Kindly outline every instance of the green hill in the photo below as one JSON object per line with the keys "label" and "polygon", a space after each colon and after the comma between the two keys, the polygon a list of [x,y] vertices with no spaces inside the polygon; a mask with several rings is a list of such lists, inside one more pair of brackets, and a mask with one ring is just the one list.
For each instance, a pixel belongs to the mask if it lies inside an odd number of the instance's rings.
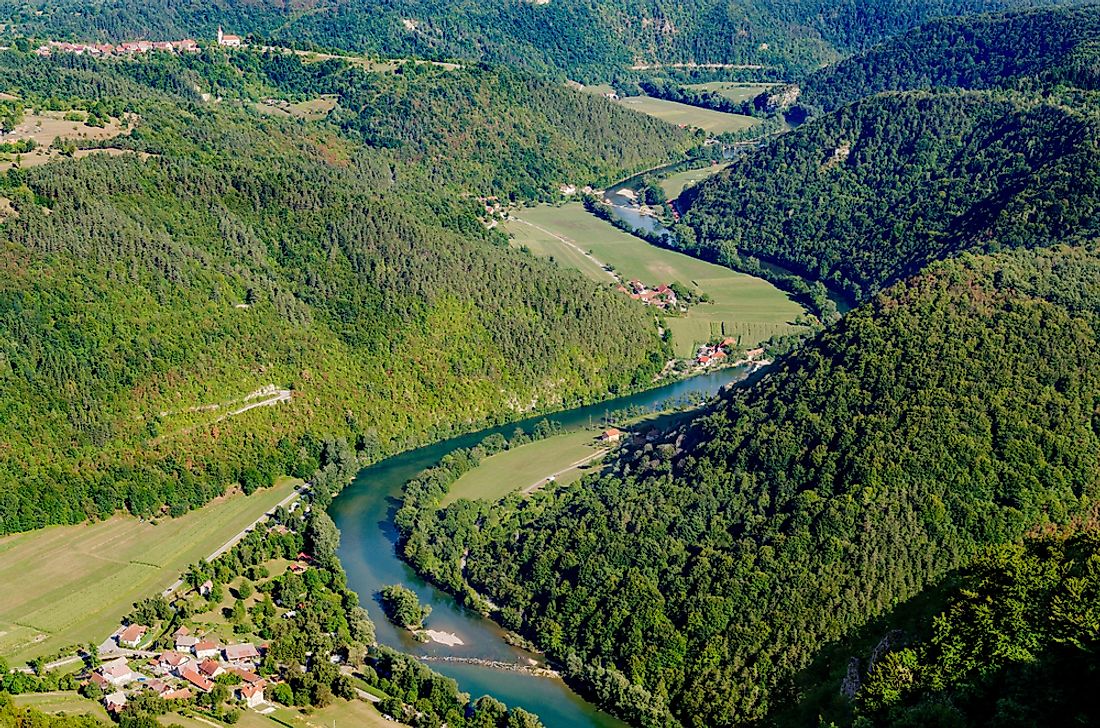
{"label": "green hill", "polygon": [[1061,83],[1080,88],[1099,89],[1100,37],[1100,5],[1090,4],[1082,7],[1043,9],[993,15],[939,19],[810,75],[801,85],[803,103],[828,111],[875,93],[949,87],[972,89],[1042,86]]}
{"label": "green hill", "polygon": [[878,95],[837,110],[777,139],[759,151],[744,155],[720,174],[690,189],[685,198],[690,205],[678,229],[680,244],[695,254],[742,268],[753,258],[776,262],[862,298],[944,256],[963,250],[992,250],[1023,245],[1040,246],[1067,239],[1086,239],[1100,230],[1100,113],[1088,99],[1058,98],[1035,99],[1004,92],[917,92]]}
{"label": "green hill", "polygon": [[[624,298],[513,249],[475,218],[476,205],[454,193],[478,179],[440,186],[406,147],[422,153],[458,134],[455,118],[424,115],[397,147],[372,147],[339,119],[312,122],[259,114],[250,95],[278,92],[259,57],[189,59],[185,70],[158,59],[112,63],[72,57],[49,59],[0,53],[0,88],[20,95],[29,107],[69,105],[135,121],[133,130],[106,143],[116,154],[66,159],[4,174],[0,190],[14,210],[0,231],[0,431],[0,533],[105,516],[120,508],[152,516],[166,503],[175,514],[211,499],[236,481],[249,490],[284,472],[304,475],[350,448],[322,441],[341,437],[365,460],[477,425],[649,383],[667,357],[652,318]],[[553,103],[591,105],[563,88],[560,99],[544,86],[533,102],[519,94],[494,102],[516,118],[498,145],[526,131],[537,134]],[[568,149],[523,147],[531,169],[524,190],[553,190],[560,174],[587,174],[586,160],[569,161],[583,140]],[[484,180],[496,179],[492,156],[465,150],[451,155],[455,172],[478,169]],[[471,113],[461,119],[463,134],[499,128],[493,118]],[[217,80],[218,100],[202,101],[194,87],[211,88]],[[634,163],[608,155],[601,170]],[[640,115],[635,133],[648,133],[653,123]],[[447,83],[478,83],[474,73]],[[353,118],[371,114],[368,98]]]}
{"label": "green hill", "polygon": [[660,442],[633,447],[610,472],[535,496],[491,505],[459,501],[436,515],[435,504],[406,502],[406,554],[437,580],[459,590],[466,581],[500,607],[499,618],[563,661],[571,677],[638,725],[668,724],[668,711],[685,726],[732,726],[754,721],[793,700],[784,687],[825,646],[903,602],[991,545],[1019,538],[1038,523],[1066,521],[1088,510],[1097,496],[1100,444],[1094,405],[1100,395],[1100,259],[1095,247],[1019,251],[943,262],[875,297],[780,364],[777,370],[750,387],[725,392],[706,414]]}
{"label": "green hill", "polygon": [[212,39],[219,23],[232,32],[301,45],[359,51],[391,57],[413,56],[481,61],[526,68],[555,75],[570,74],[581,80],[608,79],[635,63],[702,62],[777,66],[785,70],[808,70],[937,17],[1048,4],[1047,0],[929,0],[917,3],[894,0],[827,2],[823,0],[742,0],[734,4],[712,0],[625,2],[621,0],[555,0],[551,2],[396,0],[382,4],[353,0],[325,0],[309,3],[223,1],[213,8],[204,3],[124,0],[41,2],[3,1],[0,16],[12,21],[14,31],[32,35],[61,35],[90,39],[166,38],[196,35]]}

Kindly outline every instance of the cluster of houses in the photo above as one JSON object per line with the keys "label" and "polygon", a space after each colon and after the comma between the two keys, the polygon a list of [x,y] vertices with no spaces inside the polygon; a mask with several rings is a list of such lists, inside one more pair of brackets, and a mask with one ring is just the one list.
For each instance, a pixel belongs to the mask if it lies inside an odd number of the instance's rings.
{"label": "cluster of houses", "polygon": [[675,292],[666,284],[660,285],[654,289],[650,289],[637,279],[631,279],[627,285],[620,284],[616,289],[620,292],[628,295],[633,299],[642,301],[645,305],[652,305],[661,309],[665,309],[676,306],[678,302]]}
{"label": "cluster of houses", "polygon": [[[696,364],[702,367],[706,367],[722,363],[733,353],[737,345],[737,339],[728,336],[719,343],[703,345],[697,351]],[[764,355],[764,348],[760,347],[745,351],[745,359],[749,361],[755,361]]]}
{"label": "cluster of houses", "polygon": [[109,56],[114,55],[132,55],[155,51],[179,53],[190,52],[198,52],[199,46],[193,38],[175,41],[131,41],[114,44],[101,44],[73,43],[61,41],[50,41],[42,45],[35,50],[36,55],[48,56],[54,53],[68,53],[79,55]]}
{"label": "cluster of houses", "polygon": [[[108,711],[116,714],[125,708],[127,696],[139,691],[151,691],[166,700],[186,700],[198,693],[208,693],[215,687],[215,678],[231,672],[241,678],[233,688],[235,697],[251,708],[264,702],[265,679],[255,673],[261,658],[261,649],[250,643],[224,645],[192,634],[184,625],[173,634],[174,649],[160,652],[135,670],[127,656],[120,656],[102,664],[89,678],[105,693],[104,704]],[[117,634],[119,646],[137,646],[147,630],[143,625],[131,625]]]}
{"label": "cluster of houses", "polygon": [[[117,44],[102,44],[74,43],[62,41],[50,41],[38,47],[34,52],[41,56],[48,56],[54,53],[69,53],[77,55],[110,56],[127,56],[155,51],[177,53],[194,53],[200,50],[198,43],[193,38],[169,41],[151,41],[143,40],[122,42]],[[225,33],[219,26],[217,38],[218,45],[226,47],[241,47],[244,43],[240,36]]]}

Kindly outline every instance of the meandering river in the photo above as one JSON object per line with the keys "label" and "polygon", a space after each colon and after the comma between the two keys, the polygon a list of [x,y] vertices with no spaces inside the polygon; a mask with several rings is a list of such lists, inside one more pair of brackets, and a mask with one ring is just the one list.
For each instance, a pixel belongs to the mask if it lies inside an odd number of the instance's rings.
{"label": "meandering river", "polygon": [[[492,433],[511,434],[517,426],[529,430],[541,417],[479,431],[396,455],[362,470],[348,487],[336,497],[329,510],[342,535],[339,554],[348,577],[349,586],[357,591],[376,626],[379,642],[430,661],[432,668],[457,680],[460,688],[476,698],[488,693],[512,706],[519,706],[538,715],[548,728],[621,728],[624,724],[588,703],[557,678],[537,676],[527,672],[510,671],[467,662],[441,660],[447,657],[527,665],[543,662],[539,656],[507,644],[499,625],[459,605],[451,596],[421,579],[395,552],[397,533],[391,520],[404,482],[455,449],[473,446]],[[667,401],[692,396],[715,394],[721,386],[746,378],[746,369],[725,369],[677,382],[644,392],[547,416],[567,429],[582,428],[609,412],[633,406],[656,408]],[[395,628],[383,615],[374,597],[383,586],[400,582],[416,592],[422,603],[433,607],[426,624],[431,629],[457,634],[465,644],[456,646],[416,642],[406,631]]]}

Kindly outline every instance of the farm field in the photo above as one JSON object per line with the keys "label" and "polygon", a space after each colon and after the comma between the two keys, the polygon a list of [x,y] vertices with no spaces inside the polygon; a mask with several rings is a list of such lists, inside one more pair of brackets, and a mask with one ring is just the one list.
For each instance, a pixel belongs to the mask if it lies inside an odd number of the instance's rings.
{"label": "farm field", "polygon": [[385,719],[371,703],[361,700],[347,700],[337,699],[330,705],[322,709],[314,710],[307,715],[289,708],[279,707],[267,716],[251,711],[244,711],[236,724],[237,728],[276,728],[280,726],[291,726],[295,728],[321,728],[363,726],[369,728],[375,727],[400,728],[401,724]]}
{"label": "farm field", "polygon": [[595,260],[612,266],[626,280],[636,278],[651,286],[675,282],[711,297],[712,302],[693,305],[685,317],[667,317],[677,355],[684,358],[692,356],[697,344],[728,336],[740,337],[742,347],[750,347],[777,334],[790,333],[794,328],[791,322],[803,312],[802,307],[769,282],[679,253],[659,248],[623,231],[585,211],[580,203],[571,203],[560,207],[542,205],[513,213],[520,221],[509,220],[504,227],[513,235],[512,245],[525,245],[536,255],[553,258],[560,264],[576,268],[595,281],[610,283],[610,279],[591,258],[583,257],[576,250],[591,251]]}
{"label": "farm field", "polygon": [[7,586],[0,593],[0,654],[15,664],[76,643],[100,642],[110,634],[135,601],[162,591],[174,582],[187,565],[205,557],[290,494],[301,481],[286,478],[249,496],[239,494],[220,498],[177,519],[161,518],[156,525],[124,515],[96,523],[53,527],[0,538],[0,582]]}
{"label": "farm field", "polygon": [[646,96],[636,96],[621,99],[619,103],[640,112],[645,113],[673,124],[699,128],[709,133],[716,134],[739,131],[756,125],[759,121],[749,116],[719,112],[708,109]]}
{"label": "farm field", "polygon": [[729,164],[716,164],[702,168],[687,170],[675,173],[663,179],[659,183],[666,199],[675,199],[687,188],[723,170]]}
{"label": "farm field", "polygon": [[739,102],[752,99],[770,88],[775,84],[754,84],[716,81],[696,84],[688,84],[687,88],[714,92],[734,102]]}
{"label": "farm field", "polygon": [[57,691],[55,692],[22,694],[13,696],[14,704],[25,707],[31,707],[48,714],[85,715],[91,715],[105,722],[109,720],[108,714],[100,703],[83,697],[74,691]]}
{"label": "farm field", "polygon": [[[587,458],[599,450],[596,444],[596,431],[578,430],[529,443],[484,459],[478,467],[466,473],[454,482],[441,504],[445,506],[461,498],[476,500],[496,500],[516,490],[526,488],[582,459]],[[577,480],[585,471],[581,468],[575,468],[557,477],[556,482],[566,484]]]}

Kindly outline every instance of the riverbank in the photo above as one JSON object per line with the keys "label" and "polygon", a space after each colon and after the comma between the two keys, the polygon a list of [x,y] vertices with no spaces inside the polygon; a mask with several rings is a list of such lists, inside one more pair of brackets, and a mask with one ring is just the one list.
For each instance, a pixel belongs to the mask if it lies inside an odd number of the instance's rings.
{"label": "riverbank", "polygon": [[[472,447],[489,435],[509,436],[518,427],[529,432],[543,417],[536,417],[471,433],[409,451],[366,467],[334,500],[327,510],[342,533],[339,557],[347,576],[349,587],[357,592],[376,626],[376,639],[383,644],[421,659],[447,656],[521,665],[544,661],[541,656],[509,643],[507,632],[495,623],[460,605],[452,596],[425,580],[396,555],[398,533],[393,521],[404,484],[426,468],[431,467],[456,450]],[[537,713],[548,728],[625,728],[623,723],[586,702],[563,681],[521,672],[507,671],[465,661],[433,661],[432,668],[459,681],[459,688],[474,695],[491,694],[507,703]],[[722,386],[747,376],[747,371],[730,369],[708,373],[622,397],[556,413],[551,418],[569,429],[583,428],[609,411],[634,407],[652,407],[676,397],[703,397],[715,394]],[[406,630],[397,628],[385,618],[378,603],[369,597],[390,584],[401,584],[415,591],[421,603],[433,608],[428,622],[431,629],[455,635],[463,644],[447,645],[432,641],[422,643]]]}

